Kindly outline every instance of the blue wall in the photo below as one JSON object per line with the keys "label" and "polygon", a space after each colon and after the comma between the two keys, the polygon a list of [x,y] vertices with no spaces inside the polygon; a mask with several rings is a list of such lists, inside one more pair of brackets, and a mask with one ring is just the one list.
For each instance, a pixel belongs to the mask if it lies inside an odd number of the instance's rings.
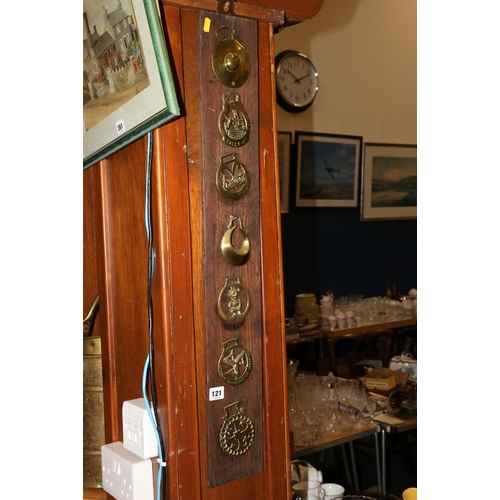
{"label": "blue wall", "polygon": [[411,288],[417,288],[417,220],[375,221],[360,222],[360,208],[291,208],[290,213],[282,213],[282,232],[285,302],[285,313],[288,317],[294,314],[295,295],[299,293],[315,293],[318,299],[330,289],[337,296],[359,293],[367,297],[385,295],[387,284],[394,279],[398,293],[407,294]]}

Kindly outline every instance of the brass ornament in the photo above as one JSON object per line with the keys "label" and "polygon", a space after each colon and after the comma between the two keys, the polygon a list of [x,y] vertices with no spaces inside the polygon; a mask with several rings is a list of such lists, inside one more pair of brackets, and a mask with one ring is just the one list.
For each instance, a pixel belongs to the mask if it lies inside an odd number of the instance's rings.
{"label": "brass ornament", "polygon": [[220,13],[230,15],[234,15],[234,0],[217,0],[217,12]]}
{"label": "brass ornament", "polygon": [[[225,414],[219,434],[219,443],[223,452],[230,456],[238,456],[242,455],[248,451],[253,443],[255,435],[255,428],[253,422],[249,416],[245,413],[243,408],[239,408],[239,401],[237,401],[225,407],[224,406]],[[236,411],[230,415],[229,410],[235,407]]]}
{"label": "brass ornament", "polygon": [[[225,284],[220,293],[218,299],[218,311],[221,317],[226,321],[231,321],[244,318],[248,313],[251,305],[250,294],[248,289],[241,280],[241,277],[230,277],[225,279]],[[240,297],[243,290],[246,296],[246,299],[243,303]]]}
{"label": "brass ornament", "polygon": [[250,133],[250,124],[248,115],[242,105],[239,94],[235,93],[224,93],[222,97],[223,106],[219,118],[219,130],[225,143],[232,147],[240,147],[248,142]]}
{"label": "brass ornament", "polygon": [[[243,265],[248,261],[250,254],[250,249],[251,245],[247,234],[244,230],[241,218],[230,215],[230,218],[228,228],[224,234],[221,241],[221,251],[226,261],[232,265],[237,266]],[[240,248],[235,248],[232,243],[233,232],[238,229],[242,236],[243,242]],[[236,221],[238,221],[239,226],[232,225]]]}
{"label": "brass ornament", "polygon": [[248,192],[250,185],[250,175],[248,170],[244,163],[237,159],[235,153],[229,153],[219,157],[219,166],[216,173],[216,185],[219,192],[226,198],[232,200],[238,200],[244,197]]}
{"label": "brass ornament", "polygon": [[234,338],[222,343],[222,351],[218,361],[218,372],[219,376],[224,383],[233,386],[241,384],[246,381],[252,370],[252,358],[250,352],[241,346],[237,338]]}
{"label": "brass ornament", "polygon": [[[221,83],[229,87],[236,88],[244,84],[248,78],[251,68],[251,64],[249,55],[245,48],[236,38],[237,29],[230,26],[221,26],[216,30],[216,35],[219,40],[214,48],[212,55],[212,68],[215,75]],[[230,31],[230,38],[223,39],[221,32]]]}

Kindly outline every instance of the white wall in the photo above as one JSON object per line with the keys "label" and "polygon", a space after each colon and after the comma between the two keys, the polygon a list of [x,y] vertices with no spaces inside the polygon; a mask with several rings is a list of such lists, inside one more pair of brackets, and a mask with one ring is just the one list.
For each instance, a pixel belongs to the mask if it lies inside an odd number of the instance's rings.
{"label": "white wall", "polygon": [[312,60],[319,74],[319,92],[312,106],[304,112],[296,114],[287,112],[278,107],[278,131],[310,131],[337,134],[358,135],[363,137],[364,142],[375,142],[409,144],[417,144],[417,0],[324,0],[323,7],[313,19],[285,29],[275,36],[275,53],[290,49],[304,53]]}

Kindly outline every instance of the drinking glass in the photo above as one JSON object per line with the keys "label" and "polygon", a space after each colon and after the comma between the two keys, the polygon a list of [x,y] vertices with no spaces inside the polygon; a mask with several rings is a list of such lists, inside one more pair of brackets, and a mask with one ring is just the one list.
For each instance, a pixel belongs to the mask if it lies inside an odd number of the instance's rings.
{"label": "drinking glass", "polygon": [[367,398],[366,403],[366,408],[369,413],[370,413],[370,417],[372,420],[374,416],[374,412],[376,411],[377,406],[377,402],[373,399]]}
{"label": "drinking glass", "polygon": [[358,385],[353,387],[350,400],[351,405],[358,411],[358,418],[355,426],[356,428],[363,427],[361,416],[361,411],[365,408],[367,400],[366,393],[363,386]]}

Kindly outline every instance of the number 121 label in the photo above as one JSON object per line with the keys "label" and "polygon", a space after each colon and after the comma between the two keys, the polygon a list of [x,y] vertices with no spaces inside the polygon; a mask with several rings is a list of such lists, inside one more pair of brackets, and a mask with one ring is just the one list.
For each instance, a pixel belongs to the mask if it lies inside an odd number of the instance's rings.
{"label": "number 121 label", "polygon": [[224,399],[224,386],[220,386],[220,387],[209,388],[209,401],[212,401]]}

